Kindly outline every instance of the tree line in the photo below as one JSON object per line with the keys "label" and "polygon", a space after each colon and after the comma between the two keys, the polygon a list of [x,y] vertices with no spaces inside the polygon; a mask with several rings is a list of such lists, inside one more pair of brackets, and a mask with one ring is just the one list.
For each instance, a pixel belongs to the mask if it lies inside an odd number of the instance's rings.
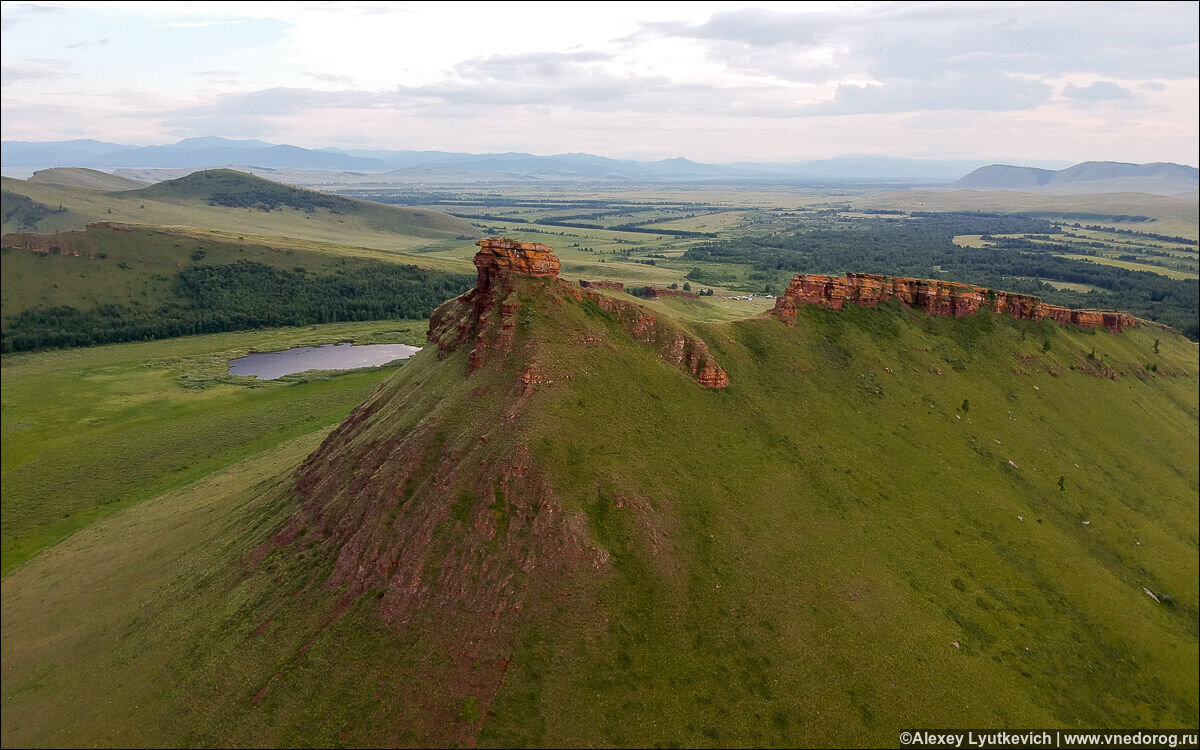
{"label": "tree line", "polygon": [[472,276],[422,270],[413,266],[377,264],[317,275],[300,268],[289,270],[246,261],[225,265],[196,265],[180,271],[173,281],[174,300],[150,311],[119,304],[107,304],[87,311],[64,305],[27,310],[9,319],[0,335],[0,348],[4,353],[51,348],[63,348],[260,328],[401,318],[426,319],[440,303],[469,289],[475,281]]}

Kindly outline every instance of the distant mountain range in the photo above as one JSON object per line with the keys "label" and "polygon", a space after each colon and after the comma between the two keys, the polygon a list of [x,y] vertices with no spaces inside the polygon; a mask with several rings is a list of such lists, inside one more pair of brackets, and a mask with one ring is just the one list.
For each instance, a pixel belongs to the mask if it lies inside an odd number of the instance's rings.
{"label": "distant mountain range", "polygon": [[314,150],[285,145],[275,145],[255,140],[239,141],[213,137],[185,139],[175,144],[160,146],[132,146],[95,141],[35,142],[4,141],[0,159],[5,167],[85,167],[99,169],[110,169],[123,167],[204,168],[235,164],[271,167],[348,170],[386,170],[390,166],[380,160],[361,158],[342,153]]}
{"label": "distant mountain range", "polygon": [[1199,184],[1197,168],[1171,163],[1134,164],[1130,163],[1087,161],[1061,170],[995,164],[977,169],[953,184],[955,188],[1080,194],[1086,193],[1139,192],[1184,197],[1196,196]]}
{"label": "distant mountain range", "polygon": [[[655,182],[663,181],[832,182],[891,182],[948,183],[987,163],[982,161],[906,159],[865,155],[852,155],[809,161],[766,163],[707,164],[679,158],[650,161],[621,160],[580,153],[541,156],[524,153],[477,154],[437,151],[309,149],[260,141],[207,137],[185,139],[175,144],[159,146],[134,146],[90,140],[50,142],[3,141],[0,162],[6,170],[82,167],[102,170],[195,169],[232,166],[257,170],[316,170],[351,174],[342,176],[383,182],[468,181],[556,181],[589,180]],[[139,179],[154,179],[152,174],[135,173]],[[1041,166],[1066,166],[1065,161]]]}
{"label": "distant mountain range", "polygon": [[1072,166],[1059,162],[1015,166],[963,160],[907,159],[867,155],[846,155],[825,159],[790,162],[742,162],[731,164],[709,164],[678,158],[649,161],[622,160],[581,153],[540,156],[526,153],[477,154],[439,151],[310,149],[251,140],[199,137],[159,146],[133,146],[90,140],[51,142],[4,141],[0,162],[10,176],[26,177],[35,168],[75,167],[109,171],[130,178],[152,182],[176,178],[192,171],[226,166],[292,184],[320,187],[340,184],[365,186],[424,183],[525,183],[581,181],[622,182],[701,182],[807,184],[942,184],[956,188],[1065,193],[1139,192],[1188,197],[1197,193],[1197,168],[1170,163],[1132,164],[1113,162],[1086,162]]}

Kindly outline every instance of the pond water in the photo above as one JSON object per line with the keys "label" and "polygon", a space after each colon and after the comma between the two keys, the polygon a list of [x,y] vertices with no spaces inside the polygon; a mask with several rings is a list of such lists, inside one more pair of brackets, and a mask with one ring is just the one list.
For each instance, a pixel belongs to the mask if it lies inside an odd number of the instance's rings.
{"label": "pond water", "polygon": [[401,344],[377,345],[353,345],[347,342],[313,347],[300,347],[276,352],[254,353],[228,362],[230,375],[255,376],[264,380],[277,379],[285,375],[312,370],[344,370],[382,365],[395,360],[408,358],[419,351],[419,347]]}

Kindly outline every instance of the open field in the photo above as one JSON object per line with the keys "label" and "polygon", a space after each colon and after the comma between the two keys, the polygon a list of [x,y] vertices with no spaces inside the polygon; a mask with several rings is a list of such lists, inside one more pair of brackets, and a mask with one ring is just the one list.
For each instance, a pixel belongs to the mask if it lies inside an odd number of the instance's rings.
{"label": "open field", "polygon": [[2,523],[3,571],[5,575],[43,549],[119,509],[190,482],[294,436],[335,424],[394,368],[387,367],[339,375],[299,375],[267,382],[227,375],[226,361],[249,353],[341,341],[422,344],[425,322],[391,321],[212,335],[31,354],[5,355],[2,367],[3,440]]}
{"label": "open field", "polygon": [[1098,288],[1085,284],[1080,284],[1068,282],[1057,281],[1049,283],[1061,290],[1068,290],[1077,292],[1082,294],[1086,294],[1097,289]]}
{"label": "open field", "polygon": [[1200,211],[1195,200],[1137,193],[1118,193],[1087,195],[1053,195],[994,190],[985,191],[969,190],[938,191],[922,190],[905,190],[853,197],[853,206],[869,208],[932,211],[985,211],[1029,213],[1071,221],[1092,222],[1078,217],[1090,215],[1145,216],[1152,220],[1125,226],[1166,235],[1174,235],[1200,240]]}
{"label": "open field", "polygon": [[1101,256],[1076,255],[1064,252],[1061,257],[1077,260],[1088,261],[1104,265],[1136,271],[1143,271],[1162,275],[1172,279],[1181,280],[1198,279],[1197,273],[1166,268],[1156,265],[1135,262]]}

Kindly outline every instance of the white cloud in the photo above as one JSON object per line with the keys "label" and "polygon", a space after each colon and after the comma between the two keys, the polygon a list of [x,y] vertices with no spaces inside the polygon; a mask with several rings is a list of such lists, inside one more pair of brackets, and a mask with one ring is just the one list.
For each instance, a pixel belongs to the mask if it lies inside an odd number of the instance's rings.
{"label": "white cloud", "polygon": [[[4,5],[5,29],[19,18],[21,33],[5,33],[3,127],[53,138],[68,126],[105,140],[130,141],[127,132],[152,133],[159,141],[178,134],[247,136],[277,142],[300,138],[303,145],[577,151],[604,147],[604,154],[679,155],[722,161],[766,152],[787,159],[870,152],[895,154],[945,148],[956,158],[991,158],[993,144],[1010,144],[1006,157],[1021,152],[1013,138],[1025,137],[1031,157],[1136,159],[1135,150],[1159,160],[1197,161],[1197,4],[917,3],[645,3],[507,4],[271,3],[252,0],[241,3],[77,3],[52,11]],[[1144,128],[1142,138],[1115,137],[1117,115]],[[106,47],[93,43],[63,50],[62,40],[112,39]],[[38,122],[23,119],[52,110],[69,116]],[[44,49],[58,49],[66,60],[44,61]],[[972,133],[938,124],[963,121]]]}
{"label": "white cloud", "polygon": [[202,28],[216,26],[240,24],[242,21],[231,19],[220,19],[218,20],[192,21],[178,21],[162,23],[155,25],[159,28]]}
{"label": "white cloud", "polygon": [[890,81],[883,84],[838,86],[832,101],[810,107],[807,111],[817,114],[874,114],[928,110],[959,110],[1004,111],[1033,109],[1049,100],[1053,90],[1049,85],[1038,81],[998,73],[969,75],[951,74],[932,80],[912,80]]}
{"label": "white cloud", "polygon": [[30,82],[41,82],[72,77],[78,75],[72,71],[72,64],[67,60],[42,58],[2,64],[2,77],[5,87],[12,85]]}

